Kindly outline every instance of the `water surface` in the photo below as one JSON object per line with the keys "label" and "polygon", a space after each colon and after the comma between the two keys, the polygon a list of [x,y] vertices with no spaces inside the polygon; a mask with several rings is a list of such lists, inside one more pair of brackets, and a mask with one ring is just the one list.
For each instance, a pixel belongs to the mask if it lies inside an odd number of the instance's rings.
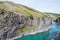
{"label": "water surface", "polygon": [[15,40],[46,40],[49,34],[49,31],[46,32],[38,33],[37,34],[25,36],[17,39]]}

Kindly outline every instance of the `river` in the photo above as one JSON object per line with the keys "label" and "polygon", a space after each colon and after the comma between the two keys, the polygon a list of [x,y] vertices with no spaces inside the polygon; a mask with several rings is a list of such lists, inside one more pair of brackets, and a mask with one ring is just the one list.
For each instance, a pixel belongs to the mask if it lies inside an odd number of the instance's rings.
{"label": "river", "polygon": [[32,35],[25,36],[20,38],[15,39],[18,40],[46,40],[49,34],[49,31],[44,32],[40,33],[39,33]]}

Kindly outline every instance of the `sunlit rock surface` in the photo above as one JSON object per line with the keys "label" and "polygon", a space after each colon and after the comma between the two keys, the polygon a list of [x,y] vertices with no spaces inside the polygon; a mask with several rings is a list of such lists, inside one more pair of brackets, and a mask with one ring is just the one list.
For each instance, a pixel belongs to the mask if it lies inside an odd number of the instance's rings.
{"label": "sunlit rock surface", "polygon": [[[30,17],[24,16],[23,15],[20,16],[18,14],[15,14],[13,12],[8,12],[6,13],[3,11],[3,13],[0,14],[3,15],[7,14],[6,16],[0,19],[0,36],[1,36],[1,38],[5,39],[4,38],[12,38],[22,34],[22,35],[26,35],[30,33],[32,34],[31,32],[37,32],[37,31],[41,31],[42,32],[42,31],[45,31],[48,30],[51,24],[51,19],[48,18],[41,19],[41,18],[38,19],[33,17],[33,19],[31,19]],[[47,20],[46,22],[45,20]],[[49,22],[48,22],[49,21]],[[44,30],[43,30],[44,29]]]}

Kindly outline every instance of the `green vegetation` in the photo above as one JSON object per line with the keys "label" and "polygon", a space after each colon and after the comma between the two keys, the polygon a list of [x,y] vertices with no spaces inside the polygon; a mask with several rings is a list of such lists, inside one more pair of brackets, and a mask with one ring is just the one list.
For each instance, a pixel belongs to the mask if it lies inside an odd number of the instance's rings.
{"label": "green vegetation", "polygon": [[41,18],[48,17],[55,18],[60,17],[60,15],[59,14],[55,14],[43,12],[40,12],[36,10],[23,5],[16,4],[12,2],[7,1],[7,3],[11,5],[13,7],[9,8],[5,5],[4,6],[4,2],[0,2],[0,10],[3,9],[5,9],[7,11],[20,12],[24,13],[25,16],[29,16],[32,20],[33,18],[34,17]]}
{"label": "green vegetation", "polygon": [[17,33],[24,32],[30,30],[35,30],[36,27],[32,27],[28,26],[22,29],[20,29],[16,31]]}
{"label": "green vegetation", "polygon": [[6,7],[3,2],[0,2],[0,10],[5,9],[6,9]]}

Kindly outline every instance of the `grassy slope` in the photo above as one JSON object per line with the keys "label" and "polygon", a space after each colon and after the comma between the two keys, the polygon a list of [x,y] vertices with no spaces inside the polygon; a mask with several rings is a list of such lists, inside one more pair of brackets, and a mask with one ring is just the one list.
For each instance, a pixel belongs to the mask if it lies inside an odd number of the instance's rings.
{"label": "grassy slope", "polygon": [[40,12],[34,9],[27,7],[23,5],[16,4],[11,2],[6,2],[12,5],[14,7],[10,8],[10,9],[5,6],[7,5],[4,5],[4,2],[0,2],[0,9],[3,9],[8,10],[9,9],[9,11],[13,11],[22,12],[27,16],[31,16],[29,17],[33,16],[38,18],[49,17],[53,18],[58,17],[60,16],[60,15],[56,14],[49,13],[48,15],[48,13]]}

